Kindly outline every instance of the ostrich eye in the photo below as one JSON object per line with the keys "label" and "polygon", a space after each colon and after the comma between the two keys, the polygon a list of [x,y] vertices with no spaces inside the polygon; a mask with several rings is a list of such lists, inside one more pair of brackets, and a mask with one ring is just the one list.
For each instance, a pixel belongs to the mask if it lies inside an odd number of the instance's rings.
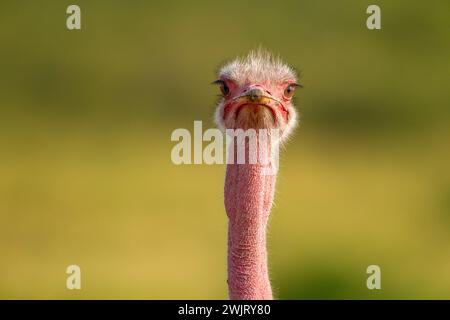
{"label": "ostrich eye", "polygon": [[294,94],[296,89],[299,85],[297,84],[291,84],[285,89],[284,94],[284,96],[287,98],[292,98]]}
{"label": "ostrich eye", "polygon": [[221,80],[217,80],[212,83],[213,84],[218,84],[220,87],[221,92],[223,96],[227,96],[229,94],[230,90],[225,81]]}
{"label": "ostrich eye", "polygon": [[228,86],[224,83],[226,82],[222,82],[220,86],[220,89],[222,93],[224,96],[228,95],[229,91],[230,91]]}

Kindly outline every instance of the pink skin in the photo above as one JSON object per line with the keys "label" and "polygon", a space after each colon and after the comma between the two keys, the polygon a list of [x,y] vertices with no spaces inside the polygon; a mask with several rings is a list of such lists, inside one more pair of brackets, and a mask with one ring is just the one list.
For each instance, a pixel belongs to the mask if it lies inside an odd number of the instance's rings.
{"label": "pink skin", "polygon": [[[267,261],[266,238],[266,229],[273,201],[277,171],[273,170],[268,174],[267,168],[274,165],[269,152],[267,152],[268,156],[264,159],[259,156],[257,164],[236,164],[236,161],[227,165],[225,188],[225,207],[229,220],[228,243],[228,276],[229,298],[235,300],[264,300],[273,299],[269,276]],[[225,95],[222,115],[226,128],[233,128],[240,108],[248,104],[261,105],[258,101],[236,100],[236,98],[253,88],[258,87],[264,91],[264,95],[270,98],[263,105],[271,109],[274,120],[273,128],[282,128],[287,126],[289,115],[287,106],[290,102],[290,98],[284,95],[286,87],[293,82],[287,82],[275,87],[271,87],[266,84],[249,84],[239,87],[231,81],[222,79],[229,88],[229,92]],[[273,148],[270,142],[267,147]]]}
{"label": "pink skin", "polygon": [[262,300],[272,299],[272,294],[267,265],[266,236],[266,228],[272,204],[275,188],[276,174],[269,175],[264,170],[264,165],[258,164],[228,164],[227,169],[225,187],[225,205],[229,221],[228,246],[228,275],[229,297],[234,300]]}

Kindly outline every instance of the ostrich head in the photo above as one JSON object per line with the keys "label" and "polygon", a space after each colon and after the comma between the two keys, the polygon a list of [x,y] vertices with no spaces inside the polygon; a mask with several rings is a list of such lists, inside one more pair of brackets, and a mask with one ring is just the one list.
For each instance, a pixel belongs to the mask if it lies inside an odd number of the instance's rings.
{"label": "ostrich head", "polygon": [[293,69],[278,58],[266,51],[260,49],[250,52],[245,58],[238,58],[224,65],[219,72],[218,79],[214,83],[220,85],[221,97],[215,113],[215,120],[218,127],[223,130],[228,129],[279,129],[281,140],[285,139],[292,131],[296,124],[297,115],[292,100],[296,89],[302,86],[297,83],[297,76]]}

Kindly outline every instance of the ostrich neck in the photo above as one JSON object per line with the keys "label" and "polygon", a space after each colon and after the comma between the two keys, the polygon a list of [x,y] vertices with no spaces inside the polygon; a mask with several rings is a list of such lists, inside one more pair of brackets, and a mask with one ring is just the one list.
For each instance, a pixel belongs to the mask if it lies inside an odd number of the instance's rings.
{"label": "ostrich neck", "polygon": [[228,238],[228,283],[230,299],[238,300],[272,299],[272,293],[268,274],[266,240],[266,228],[272,205],[276,178],[276,173],[266,170],[274,165],[270,155],[271,160],[262,165],[259,158],[256,164],[228,164],[225,182],[225,207],[229,219]]}

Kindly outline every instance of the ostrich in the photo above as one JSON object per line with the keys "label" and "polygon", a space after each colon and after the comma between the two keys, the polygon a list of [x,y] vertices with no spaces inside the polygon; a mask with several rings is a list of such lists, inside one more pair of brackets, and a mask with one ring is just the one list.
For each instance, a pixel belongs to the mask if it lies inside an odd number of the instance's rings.
{"label": "ostrich", "polygon": [[[236,163],[234,150],[228,152],[234,159],[229,159],[226,171],[224,200],[228,221],[228,284],[229,298],[233,300],[263,300],[273,299],[267,264],[266,237],[266,228],[274,197],[276,174],[274,151],[291,133],[296,124],[296,112],[291,100],[297,87],[299,87],[295,71],[269,52],[260,49],[251,52],[245,57],[236,59],[224,65],[219,71],[218,80],[214,82],[220,86],[221,97],[215,111],[215,121],[218,127],[229,134],[230,129],[255,132],[256,136],[261,135],[262,129],[270,129],[270,132],[277,131],[277,135],[272,135],[268,138],[266,157],[258,157],[256,162]],[[244,138],[242,142],[246,153],[250,153],[249,142]],[[233,142],[229,148],[237,147]],[[260,141],[258,147],[262,147]]]}

